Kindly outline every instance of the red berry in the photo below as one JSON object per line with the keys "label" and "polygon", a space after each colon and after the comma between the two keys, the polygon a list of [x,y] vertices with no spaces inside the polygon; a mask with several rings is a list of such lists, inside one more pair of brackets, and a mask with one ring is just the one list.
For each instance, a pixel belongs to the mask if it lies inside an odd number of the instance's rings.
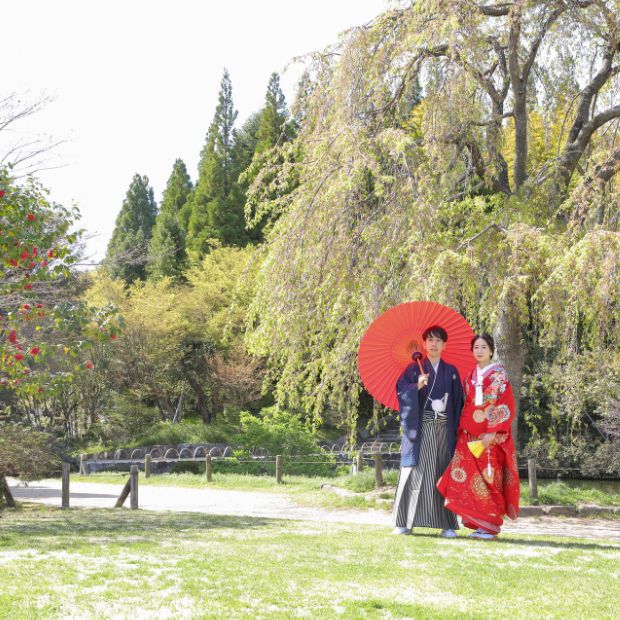
{"label": "red berry", "polygon": [[30,213],[28,215],[27,213],[26,219],[31,222],[36,220],[36,216],[34,214]]}

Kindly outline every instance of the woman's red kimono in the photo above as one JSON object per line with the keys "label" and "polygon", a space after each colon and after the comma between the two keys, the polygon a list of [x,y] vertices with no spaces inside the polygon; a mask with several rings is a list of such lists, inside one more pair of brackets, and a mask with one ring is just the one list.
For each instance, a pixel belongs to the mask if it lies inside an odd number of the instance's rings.
{"label": "woman's red kimono", "polygon": [[[504,368],[498,364],[493,364],[485,370],[483,377],[483,405],[475,405],[476,368],[464,380],[465,403],[460,419],[455,453],[447,469],[437,483],[438,490],[445,498],[445,507],[462,517],[464,526],[473,529],[481,528],[495,535],[500,532],[504,514],[513,519],[518,517],[520,485],[511,426],[514,416],[514,396]],[[483,433],[497,433],[495,441],[477,459],[469,449],[467,443],[477,439]]]}

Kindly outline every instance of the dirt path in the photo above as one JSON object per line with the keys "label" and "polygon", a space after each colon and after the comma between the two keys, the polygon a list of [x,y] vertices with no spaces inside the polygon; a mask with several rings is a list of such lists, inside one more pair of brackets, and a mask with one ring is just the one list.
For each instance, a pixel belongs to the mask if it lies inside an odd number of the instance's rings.
{"label": "dirt path", "polygon": [[[149,486],[141,486],[139,501],[141,510],[200,512],[209,514],[327,522],[338,522],[356,524],[371,524],[391,527],[391,518],[388,512],[376,510],[330,510],[301,506],[295,503],[291,496],[279,493]],[[568,536],[620,542],[620,520],[585,519],[566,517],[521,518],[515,522],[508,522],[503,529],[504,533]],[[120,485],[81,482],[71,484],[71,496],[70,503],[72,507],[95,508],[112,507],[121,491]],[[45,480],[32,483],[27,487],[17,485],[15,480],[9,480],[11,490],[17,500],[41,503],[52,506],[61,506],[61,486],[59,480]]]}

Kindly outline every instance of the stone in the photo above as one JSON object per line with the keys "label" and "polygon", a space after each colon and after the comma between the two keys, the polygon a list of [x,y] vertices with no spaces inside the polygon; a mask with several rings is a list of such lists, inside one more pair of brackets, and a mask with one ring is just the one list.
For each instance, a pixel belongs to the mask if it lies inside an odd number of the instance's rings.
{"label": "stone", "polygon": [[576,516],[577,512],[576,507],[572,506],[551,505],[547,506],[543,506],[544,514],[550,516]]}
{"label": "stone", "polygon": [[614,506],[585,505],[584,505],[579,505],[577,508],[577,512],[578,516],[582,517],[595,515],[612,514],[620,514],[620,507]]}
{"label": "stone", "polygon": [[544,516],[545,513],[542,506],[521,506],[519,510],[519,517],[533,517]]}

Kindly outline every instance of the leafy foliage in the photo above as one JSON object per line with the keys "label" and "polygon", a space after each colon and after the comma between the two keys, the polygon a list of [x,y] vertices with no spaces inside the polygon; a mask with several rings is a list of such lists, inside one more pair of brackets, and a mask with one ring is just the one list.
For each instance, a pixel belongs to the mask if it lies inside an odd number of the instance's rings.
{"label": "leafy foliage", "polygon": [[239,437],[240,444],[248,450],[261,449],[271,456],[279,454],[284,456],[291,455],[307,455],[322,452],[314,436],[303,423],[299,415],[276,407],[271,407],[262,410],[258,416],[252,414],[248,412],[241,412],[240,417],[242,433]]}
{"label": "leafy foliage", "polygon": [[60,459],[53,448],[49,434],[39,432],[14,424],[1,424],[0,429],[0,476],[18,476],[25,480],[39,479],[56,472],[60,467]]}

